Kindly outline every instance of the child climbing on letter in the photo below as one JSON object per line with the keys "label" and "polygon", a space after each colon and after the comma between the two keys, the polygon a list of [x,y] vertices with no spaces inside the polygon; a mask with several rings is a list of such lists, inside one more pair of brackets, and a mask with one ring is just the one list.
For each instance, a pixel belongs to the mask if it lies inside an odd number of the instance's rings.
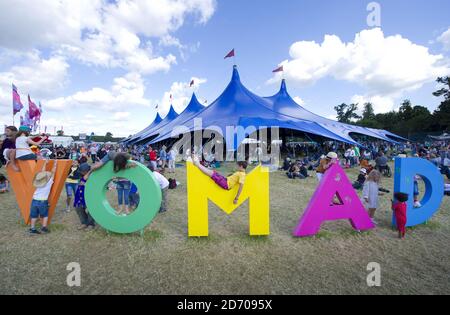
{"label": "child climbing on letter", "polygon": [[[45,234],[50,233],[47,226],[48,222],[48,218],[49,204],[48,199],[52,188],[57,167],[57,162],[53,160],[53,167],[51,172],[47,172],[46,169],[49,160],[46,160],[43,167],[42,171],[36,174],[33,180],[33,185],[36,189],[33,198],[30,211],[31,227],[29,231],[30,235],[35,235],[44,233]],[[35,226],[37,221],[40,217],[42,220],[42,226],[41,231],[38,231]]]}
{"label": "child climbing on letter", "polygon": [[235,186],[239,184],[239,189],[236,197],[233,202],[234,204],[238,204],[241,193],[242,193],[245,182],[246,176],[246,170],[248,166],[248,163],[244,161],[237,162],[238,169],[235,173],[227,178],[220,174],[207,168],[200,164],[199,158],[194,155],[192,159],[194,165],[201,171],[206,175],[210,177],[218,186],[225,190],[232,190]]}

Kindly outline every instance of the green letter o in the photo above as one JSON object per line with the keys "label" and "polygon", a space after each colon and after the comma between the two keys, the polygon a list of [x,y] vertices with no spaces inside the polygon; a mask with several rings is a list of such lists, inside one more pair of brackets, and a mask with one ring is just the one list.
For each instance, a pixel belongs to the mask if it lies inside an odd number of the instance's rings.
{"label": "green letter o", "polygon": [[[113,172],[113,163],[109,162],[100,169],[92,173],[86,185],[85,192],[85,197],[88,210],[90,214],[99,225],[109,231],[122,234],[127,234],[143,230],[146,226],[150,224],[160,209],[162,197],[160,186],[151,171],[143,165],[133,161],[128,163],[135,163],[137,167],[128,169],[117,173]],[[140,196],[140,202],[138,208],[131,214],[125,217],[117,216],[114,210],[106,198],[106,185],[114,178],[124,178],[129,180],[137,186]]]}

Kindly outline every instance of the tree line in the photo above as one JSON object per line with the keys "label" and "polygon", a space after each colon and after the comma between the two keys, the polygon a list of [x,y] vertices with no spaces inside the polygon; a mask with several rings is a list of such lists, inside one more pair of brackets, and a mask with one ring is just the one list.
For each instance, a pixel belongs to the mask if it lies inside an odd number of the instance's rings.
{"label": "tree line", "polygon": [[374,108],[372,103],[364,103],[362,110],[362,114],[358,114],[359,110],[359,104],[348,104],[344,103],[335,107],[338,121],[345,123],[358,125],[365,127],[387,130],[404,137],[410,138],[415,134],[438,133],[446,132],[450,133],[450,77],[440,77],[436,80],[443,87],[432,94],[435,96],[444,98],[438,108],[432,113],[427,107],[419,105],[415,105],[409,100],[404,100],[398,111],[392,111],[380,114],[375,114]]}

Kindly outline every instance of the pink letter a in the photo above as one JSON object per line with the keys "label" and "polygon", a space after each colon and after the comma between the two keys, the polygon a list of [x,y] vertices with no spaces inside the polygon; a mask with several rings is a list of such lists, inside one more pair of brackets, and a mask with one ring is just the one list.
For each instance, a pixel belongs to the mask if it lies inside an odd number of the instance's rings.
{"label": "pink letter a", "polygon": [[[315,236],[320,230],[321,224],[325,221],[331,221],[348,219],[352,225],[354,229],[362,231],[372,229],[375,227],[367,213],[361,201],[352,186],[346,174],[340,166],[336,164],[327,171],[318,187],[298,225],[294,232],[294,236],[299,237]],[[334,204],[333,200],[336,195],[339,200],[340,204]]]}

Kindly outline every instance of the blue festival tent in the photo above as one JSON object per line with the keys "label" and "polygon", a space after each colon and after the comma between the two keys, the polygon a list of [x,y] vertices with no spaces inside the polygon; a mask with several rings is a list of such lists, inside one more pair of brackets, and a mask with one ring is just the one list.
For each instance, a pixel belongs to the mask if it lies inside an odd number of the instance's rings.
{"label": "blue festival tent", "polygon": [[162,128],[170,123],[176,119],[179,115],[175,110],[173,106],[171,105],[170,111],[164,119],[158,123],[154,124],[142,132],[141,131],[141,135],[137,136],[133,141],[133,143],[139,143],[144,141],[148,141],[148,139],[154,136],[156,131]]}
{"label": "blue festival tent", "polygon": [[[155,139],[150,142],[151,144],[159,142],[166,139],[168,139],[163,136],[171,135],[173,130],[176,130],[177,127],[186,125],[187,122],[191,120],[199,113],[206,108],[206,107],[201,104],[196,97],[195,93],[193,93],[191,100],[184,111],[174,120],[170,123],[156,130],[154,135],[159,135]],[[159,139],[163,137],[164,139]]]}
{"label": "blue festival tent", "polygon": [[285,80],[283,80],[281,86],[280,91],[276,94],[274,96],[265,98],[271,103],[270,108],[274,111],[290,117],[316,122],[326,129],[334,133],[335,133],[351,142],[355,141],[351,136],[351,134],[359,134],[390,142],[396,142],[391,138],[404,139],[387,131],[368,128],[342,123],[319,116],[307,110],[295,102],[293,98],[288,93]]}
{"label": "blue festival tent", "polygon": [[163,120],[163,119],[158,112],[153,122],[152,124],[151,124],[143,130],[141,131],[129,138],[124,140],[123,142],[128,144],[132,144],[141,136],[148,131],[159,125]]}
{"label": "blue festival tent", "polygon": [[[338,141],[354,144],[357,143],[351,139],[347,139],[327,130],[316,122],[296,118],[287,116],[270,109],[271,105],[270,101],[254,94],[247,89],[241,82],[236,65],[233,70],[233,74],[232,79],[228,86],[218,99],[188,120],[184,122],[185,133],[191,131],[191,132],[199,129],[206,130],[214,130],[224,136],[230,149],[236,150],[244,139],[256,130],[274,127],[291,129],[321,136]],[[158,138],[154,139],[151,143],[155,143],[168,139],[172,137],[172,130],[167,130],[163,133],[158,130],[153,131],[159,134]],[[231,127],[240,126],[236,132],[231,135],[226,132],[227,127]],[[202,121],[202,127],[195,126],[195,119]],[[147,133],[146,137],[151,137],[155,134]]]}
{"label": "blue festival tent", "polygon": [[172,107],[168,116],[157,124],[154,124],[132,138],[134,142],[155,144],[178,135],[173,134],[177,127],[182,127],[180,135],[198,130],[214,130],[224,137],[229,149],[236,150],[245,138],[258,130],[274,127],[295,130],[350,144],[358,144],[350,135],[358,134],[390,142],[405,139],[387,131],[345,124],[319,116],[307,110],[295,102],[286,89],[286,83],[283,79],[279,92],[273,96],[264,98],[256,95],[247,89],[241,82],[239,73],[235,65],[231,81],[221,96],[209,106],[205,107],[200,104],[194,94],[185,111],[178,116]]}

